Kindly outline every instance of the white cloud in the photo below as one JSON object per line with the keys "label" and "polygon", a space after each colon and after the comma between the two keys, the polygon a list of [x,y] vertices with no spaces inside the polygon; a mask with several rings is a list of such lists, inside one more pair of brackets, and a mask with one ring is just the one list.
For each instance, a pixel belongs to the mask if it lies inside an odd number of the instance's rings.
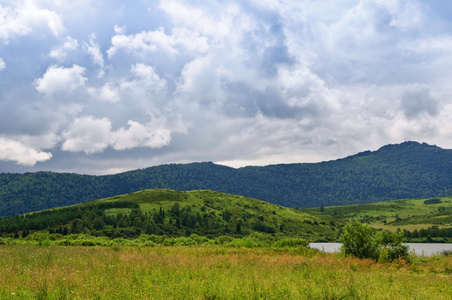
{"label": "white cloud", "polygon": [[27,0],[25,1],[13,1],[14,5],[3,7],[0,3],[0,38],[4,43],[8,43],[11,38],[17,36],[22,36],[38,30],[43,26],[47,28],[53,35],[58,36],[63,32],[64,28],[63,23],[59,15],[53,11],[37,7],[34,1]]}
{"label": "white cloud", "polygon": [[88,91],[94,100],[107,103],[114,103],[120,101],[121,97],[120,96],[120,89],[113,84],[106,82],[102,87],[98,88],[88,88]]}
{"label": "white cloud", "polygon": [[164,128],[156,126],[155,129],[152,123],[148,124],[147,126],[137,122],[129,120],[128,123],[129,128],[120,128],[118,131],[114,132],[113,145],[114,150],[122,150],[134,148],[139,147],[160,148],[169,144],[171,140],[171,132]]}
{"label": "white cloud", "polygon": [[164,128],[163,124],[159,121],[150,122],[146,125],[130,120],[128,122],[128,128],[121,128],[116,131],[112,131],[111,121],[106,118],[97,119],[92,116],[83,116],[75,120],[63,134],[64,143],[62,145],[62,150],[74,152],[83,152],[90,154],[104,151],[109,146],[116,150],[124,150],[139,147],[160,148],[169,144],[171,140],[171,131]]}
{"label": "white cloud", "polygon": [[70,53],[76,50],[79,46],[78,41],[75,39],[69,36],[67,36],[64,41],[63,43],[58,46],[53,48],[50,53],[50,57],[54,58],[59,61],[65,61],[69,53]]}
{"label": "white cloud", "polygon": [[163,27],[157,30],[153,31],[145,31],[132,35],[117,34],[112,37],[111,42],[112,46],[107,51],[108,57],[112,58],[117,51],[123,50],[128,53],[132,53],[143,56],[152,54],[157,51],[161,51],[170,55],[174,55],[183,50],[185,56],[186,52],[203,53],[207,51],[208,47],[208,42],[206,38],[195,32],[182,28],[175,28],[170,35],[166,34]]}
{"label": "white cloud", "polygon": [[15,140],[5,137],[0,136],[0,160],[13,161],[21,165],[30,166],[34,166],[37,162],[41,162],[46,161],[52,158],[52,154],[49,152],[45,152],[35,149]]}
{"label": "white cloud", "polygon": [[6,65],[3,59],[3,58],[0,57],[0,71],[5,69],[6,67]]}
{"label": "white cloud", "polygon": [[85,42],[84,43],[84,47],[89,54],[90,54],[92,59],[94,63],[103,69],[105,64],[104,60],[103,55],[100,49],[100,45],[96,43],[96,39],[95,34],[91,34],[90,37],[89,44]]}
{"label": "white cloud", "polygon": [[241,12],[239,5],[231,2],[225,5],[210,3],[209,4],[213,6],[212,8],[208,5],[201,7],[195,7],[194,5],[183,3],[183,1],[169,0],[162,0],[159,7],[169,15],[173,21],[180,27],[188,27],[205,36],[214,37],[219,40],[230,35],[234,36],[234,30],[238,27],[249,27],[252,22],[249,16]]}
{"label": "white cloud", "polygon": [[114,32],[118,35],[123,35],[125,33],[126,27],[124,26],[115,25],[114,28]]}
{"label": "white cloud", "polygon": [[51,149],[55,147],[58,143],[60,139],[59,135],[55,132],[48,132],[41,135],[16,135],[12,137],[15,140],[34,149]]}
{"label": "white cloud", "polygon": [[87,78],[83,76],[86,70],[86,69],[78,65],[74,65],[70,68],[67,68],[55,66],[50,66],[47,70],[43,77],[35,80],[36,90],[49,96],[59,92],[69,92],[77,88],[85,85]]}
{"label": "white cloud", "polygon": [[420,3],[414,1],[408,0],[376,0],[377,3],[384,6],[388,11],[390,13],[391,17],[390,25],[401,29],[402,30],[407,30],[422,27],[424,19]]}
{"label": "white cloud", "polygon": [[135,86],[135,88],[142,87],[146,87],[146,89],[158,92],[164,91],[166,84],[166,80],[161,78],[155,71],[153,67],[142,63],[138,63],[131,66],[131,73],[135,76],[136,80],[129,82],[125,83],[124,86]]}
{"label": "white cloud", "polygon": [[111,122],[106,118],[96,119],[92,116],[83,116],[75,120],[63,134],[64,142],[61,146],[62,150],[74,152],[85,152],[86,154],[90,154],[104,151],[111,143]]}

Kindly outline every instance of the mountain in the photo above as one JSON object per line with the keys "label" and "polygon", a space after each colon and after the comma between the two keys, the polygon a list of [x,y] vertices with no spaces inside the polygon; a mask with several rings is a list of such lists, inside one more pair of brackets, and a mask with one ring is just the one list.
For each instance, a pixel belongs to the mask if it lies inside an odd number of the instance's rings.
{"label": "mountain", "polygon": [[407,198],[423,198],[447,196],[452,195],[452,151],[423,143],[405,142],[400,144],[386,145],[376,151],[367,151],[338,160],[316,163],[283,164],[260,167],[245,167],[236,169],[208,162],[199,163],[163,165],[111,175],[97,176],[43,172],[19,174],[0,173],[0,216],[10,216],[43,209],[69,205],[136,191],[155,188],[165,188],[179,191],[205,189],[250,197],[290,207],[312,207],[368,203]]}

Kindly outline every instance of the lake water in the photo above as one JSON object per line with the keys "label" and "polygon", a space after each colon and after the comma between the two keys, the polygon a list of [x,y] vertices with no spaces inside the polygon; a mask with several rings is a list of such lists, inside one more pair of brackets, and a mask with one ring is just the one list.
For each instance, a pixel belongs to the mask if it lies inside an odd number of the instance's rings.
{"label": "lake water", "polygon": [[[417,255],[431,256],[441,252],[445,250],[452,251],[452,244],[448,243],[406,243],[410,248],[411,252],[412,250]],[[311,243],[309,247],[329,252],[338,252],[341,246],[341,243]]]}

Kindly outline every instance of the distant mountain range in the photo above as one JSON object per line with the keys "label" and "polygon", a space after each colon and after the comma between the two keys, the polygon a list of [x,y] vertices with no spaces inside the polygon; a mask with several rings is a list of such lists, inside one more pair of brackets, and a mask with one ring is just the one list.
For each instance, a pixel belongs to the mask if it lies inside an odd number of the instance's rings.
{"label": "distant mountain range", "polygon": [[173,164],[156,166],[112,175],[97,176],[48,172],[18,174],[0,173],[0,216],[10,216],[50,208],[70,205],[151,188],[164,188],[182,191],[205,189],[250,197],[285,206],[302,208],[307,207],[357,204],[407,198],[422,198],[446,196],[452,195],[452,151],[423,143],[413,142],[406,142],[399,144],[386,145],[376,151],[367,151],[341,159],[327,162],[271,165],[262,167],[245,167],[236,169],[208,162],[185,164]]}

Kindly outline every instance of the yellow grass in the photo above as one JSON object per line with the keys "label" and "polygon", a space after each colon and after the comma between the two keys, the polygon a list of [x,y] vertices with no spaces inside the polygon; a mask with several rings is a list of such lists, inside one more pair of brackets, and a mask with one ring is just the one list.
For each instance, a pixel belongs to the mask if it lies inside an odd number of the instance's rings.
{"label": "yellow grass", "polygon": [[184,247],[67,247],[59,246],[43,247],[14,245],[0,247],[0,299],[7,299],[415,299],[451,299],[452,291],[452,257],[430,258],[415,258],[412,263],[398,262],[391,264],[378,264],[371,260],[361,260],[342,257],[338,254],[305,254],[301,251],[278,251],[262,248]]}

